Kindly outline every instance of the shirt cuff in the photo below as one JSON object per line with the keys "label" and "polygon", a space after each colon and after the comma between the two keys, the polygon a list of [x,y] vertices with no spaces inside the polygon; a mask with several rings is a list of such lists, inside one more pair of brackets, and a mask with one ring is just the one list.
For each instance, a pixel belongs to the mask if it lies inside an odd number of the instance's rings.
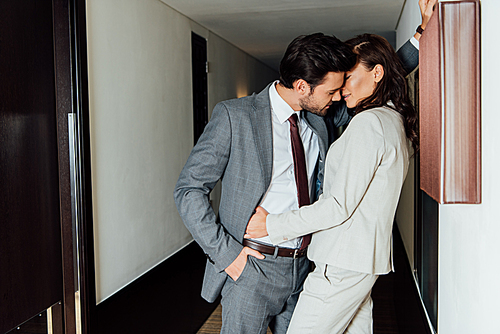
{"label": "shirt cuff", "polygon": [[411,36],[410,41],[417,50],[419,50],[419,42],[415,37],[412,37]]}

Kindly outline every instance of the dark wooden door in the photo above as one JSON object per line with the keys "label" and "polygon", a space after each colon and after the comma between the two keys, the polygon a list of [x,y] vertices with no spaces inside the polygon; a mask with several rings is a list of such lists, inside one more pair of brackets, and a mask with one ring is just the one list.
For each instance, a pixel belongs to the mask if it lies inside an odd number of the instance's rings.
{"label": "dark wooden door", "polygon": [[208,103],[207,80],[208,65],[207,60],[207,44],[206,39],[192,32],[192,53],[193,105],[194,140],[194,144],[196,144],[199,137],[201,136],[208,121]]}
{"label": "dark wooden door", "polygon": [[4,333],[61,300],[63,295],[58,158],[55,81],[52,0],[17,0],[13,1],[0,1],[0,86],[0,294],[0,333]]}

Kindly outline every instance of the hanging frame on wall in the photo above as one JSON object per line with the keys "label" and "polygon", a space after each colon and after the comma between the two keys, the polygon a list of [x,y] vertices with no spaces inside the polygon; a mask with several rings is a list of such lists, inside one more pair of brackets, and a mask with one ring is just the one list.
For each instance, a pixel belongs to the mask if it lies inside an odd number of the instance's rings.
{"label": "hanging frame on wall", "polygon": [[481,123],[480,38],[480,2],[476,0],[465,0],[463,1],[441,1],[436,6],[435,12],[420,40],[420,159],[421,189],[438,202],[442,204],[455,203],[481,203]]}

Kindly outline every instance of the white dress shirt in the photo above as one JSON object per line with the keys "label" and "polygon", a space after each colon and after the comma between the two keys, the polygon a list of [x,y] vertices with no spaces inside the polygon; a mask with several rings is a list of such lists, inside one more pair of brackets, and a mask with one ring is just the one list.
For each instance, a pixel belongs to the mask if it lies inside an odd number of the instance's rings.
{"label": "white dress shirt", "polygon": [[[299,112],[293,110],[281,97],[278,93],[275,86],[280,82],[276,81],[269,87],[269,92],[272,115],[273,151],[273,163],[272,176],[269,188],[265,194],[260,205],[270,213],[276,214],[298,209],[298,204],[297,189],[295,179],[292,148],[291,149],[290,126],[288,119],[295,112],[298,116],[298,125],[301,139],[303,143],[305,155],[310,197],[314,191],[315,169],[319,154],[319,148],[318,139],[316,135],[301,116]],[[300,247],[302,238],[300,237],[279,244],[280,247],[295,248]],[[253,240],[263,243],[271,245],[273,244],[268,237]]]}
{"label": "white dress shirt", "polygon": [[417,50],[419,50],[419,42],[415,37],[411,37],[410,40],[410,41]]}

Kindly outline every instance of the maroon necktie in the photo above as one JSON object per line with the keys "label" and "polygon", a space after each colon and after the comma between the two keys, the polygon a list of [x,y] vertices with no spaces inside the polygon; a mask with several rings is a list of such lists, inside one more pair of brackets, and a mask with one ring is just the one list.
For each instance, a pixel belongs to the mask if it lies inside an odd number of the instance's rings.
{"label": "maroon necktie", "polygon": [[[287,119],[290,123],[290,127],[291,141],[294,164],[295,179],[296,183],[298,199],[299,208],[305,205],[310,205],[310,200],[306,167],[305,156],[304,150],[297,124],[298,117],[295,113]],[[301,249],[303,249],[308,246],[311,236],[307,235],[303,237]]]}

